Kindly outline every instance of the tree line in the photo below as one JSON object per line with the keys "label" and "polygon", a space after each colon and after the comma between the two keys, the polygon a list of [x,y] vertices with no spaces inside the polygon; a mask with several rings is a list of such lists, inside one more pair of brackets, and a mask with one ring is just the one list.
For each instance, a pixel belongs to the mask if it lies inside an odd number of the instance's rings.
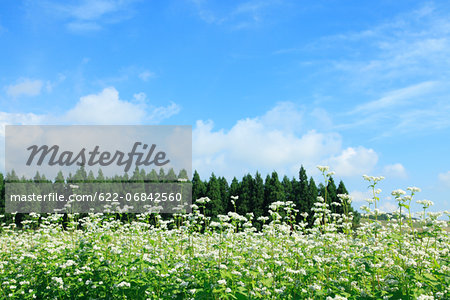
{"label": "tree line", "polygon": [[[290,179],[286,175],[280,180],[277,172],[275,171],[263,178],[258,171],[254,176],[247,174],[239,182],[235,176],[229,185],[227,181],[224,177],[216,177],[213,172],[208,181],[203,181],[195,170],[192,181],[193,185],[192,191],[194,200],[203,197],[207,197],[211,200],[205,208],[205,215],[213,217],[234,210],[241,215],[245,215],[248,213],[253,213],[255,219],[261,216],[268,216],[271,203],[278,201],[291,201],[295,204],[295,208],[299,211],[296,215],[296,223],[305,220],[301,213],[307,213],[306,221],[312,226],[314,212],[312,209],[317,201],[317,196],[326,197],[329,203],[338,203],[338,205],[331,205],[331,209],[334,213],[343,214],[343,209],[341,201],[337,195],[342,194],[349,194],[342,179],[337,186],[332,176],[326,186],[320,182],[317,186],[312,176],[308,178],[306,171],[302,165],[299,171],[298,179],[294,177]],[[350,206],[350,211],[354,213],[358,220],[360,215]],[[230,196],[239,196],[234,205]]]}
{"label": "tree line", "polygon": [[[312,226],[314,212],[313,208],[318,196],[325,197],[328,203],[338,203],[329,207],[334,213],[343,214],[342,204],[338,194],[349,194],[342,180],[337,185],[331,176],[326,186],[321,183],[317,185],[312,177],[308,177],[305,169],[302,165],[297,177],[289,178],[285,176],[280,180],[277,172],[275,171],[263,178],[258,171],[254,176],[247,174],[239,181],[235,176],[229,184],[225,177],[217,177],[213,172],[208,180],[202,180],[199,173],[195,171],[192,180],[192,200],[207,197],[211,200],[205,205],[204,214],[215,220],[218,215],[236,211],[239,215],[253,214],[255,220],[259,217],[269,215],[269,207],[273,202],[282,201],[292,201],[298,211],[295,218],[297,223],[305,220]],[[86,172],[83,166],[73,174],[69,174],[66,179],[60,171],[53,182],[77,183],[78,182],[102,182],[106,183],[123,182],[171,182],[179,180],[187,180],[188,176],[186,170],[181,170],[177,175],[172,168],[166,172],[161,168],[158,173],[155,169],[147,172],[143,169],[136,168],[132,174],[117,175],[112,177],[106,177],[100,169],[96,177],[92,171]],[[0,213],[5,214],[5,182],[28,181],[24,178],[19,178],[13,171],[4,176],[0,172]],[[27,180],[35,182],[52,182],[37,172],[33,179]],[[354,209],[350,209],[358,219],[359,215]],[[232,200],[232,196],[238,196],[237,200]],[[302,216],[301,213],[307,213],[307,217]]]}

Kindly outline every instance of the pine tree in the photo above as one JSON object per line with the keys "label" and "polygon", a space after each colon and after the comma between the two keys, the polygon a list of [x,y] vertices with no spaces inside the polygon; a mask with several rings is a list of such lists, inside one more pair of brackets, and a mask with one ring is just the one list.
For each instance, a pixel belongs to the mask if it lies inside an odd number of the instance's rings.
{"label": "pine tree", "polygon": [[223,213],[225,213],[227,211],[228,201],[228,190],[229,188],[227,180],[226,181],[225,177],[221,177],[217,180],[219,180],[220,190],[221,205],[223,209]]}
{"label": "pine tree", "polygon": [[160,168],[158,176],[158,178],[160,182],[164,182],[166,178],[166,176],[163,168]]}
{"label": "pine tree", "polygon": [[[240,185],[236,177],[233,177],[233,178],[228,191],[227,201],[225,202],[226,206],[223,207],[226,207],[227,212],[234,212],[234,207],[231,201],[231,196],[239,196],[239,191]],[[234,203],[239,202],[239,198],[236,202]]]}
{"label": "pine tree", "polygon": [[294,200],[295,194],[293,190],[292,181],[285,175],[283,178],[282,182],[283,190],[285,196],[285,200],[294,202]]}
{"label": "pine tree", "polygon": [[329,181],[327,187],[327,192],[328,202],[330,206],[329,208],[332,212],[333,213],[337,213],[339,209],[338,206],[333,204],[334,203],[340,203],[340,202],[337,196],[337,189],[333,178],[331,177],[330,176]]}
{"label": "pine tree", "polygon": [[318,189],[312,176],[310,179],[308,186],[308,207],[306,211],[308,214],[307,220],[309,225],[312,225],[314,220],[313,215],[314,213],[312,209],[317,200],[319,193]]}
{"label": "pine tree", "polygon": [[99,168],[97,176],[96,181],[102,183],[100,182],[105,182],[105,177],[103,171],[102,172],[101,168]]}
{"label": "pine tree", "polygon": [[256,219],[264,214],[264,185],[263,180],[260,173],[256,172],[254,183],[253,200],[253,211],[255,219]]}
{"label": "pine tree", "polygon": [[205,183],[201,180],[199,175],[197,171],[195,171],[194,174],[192,181],[192,198],[193,202],[198,199],[202,197],[206,196],[207,188]]}
{"label": "pine tree", "polygon": [[146,181],[151,182],[158,182],[159,180],[157,172],[153,169],[152,168],[151,172],[146,175]]}
{"label": "pine tree", "polygon": [[299,210],[299,214],[297,216],[297,221],[303,220],[303,219],[300,214],[303,212],[307,212],[309,215],[311,208],[311,204],[309,194],[309,189],[308,178],[306,172],[306,171],[302,165],[299,171],[299,180],[296,193],[296,199],[295,203],[298,210]]}
{"label": "pine tree", "polygon": [[170,168],[166,176],[165,177],[166,181],[168,181],[173,182],[177,180],[177,176],[176,173],[175,173],[173,168]]}
{"label": "pine tree", "polygon": [[251,175],[249,174],[248,174],[244,176],[240,185],[239,194],[239,199],[237,203],[236,202],[237,208],[237,213],[244,215],[247,213],[252,211],[251,203],[253,199],[252,198],[252,188],[253,182],[252,184],[253,179]]}
{"label": "pine tree", "polygon": [[278,175],[276,171],[273,171],[271,176],[267,182],[267,177],[266,180],[266,188],[265,192],[267,199],[266,197],[265,206],[265,210],[268,214],[269,207],[271,203],[276,202],[282,201],[283,203],[285,200],[285,196],[282,185],[278,178]]}
{"label": "pine tree", "polygon": [[177,177],[179,179],[189,179],[187,172],[185,169],[184,169],[180,170],[180,171]]}
{"label": "pine tree", "polygon": [[215,176],[213,172],[212,174],[207,185],[207,189],[206,196],[211,200],[206,206],[206,215],[211,217],[216,218],[218,214],[222,214],[224,210],[222,205],[221,198],[220,187],[219,182],[216,176]]}

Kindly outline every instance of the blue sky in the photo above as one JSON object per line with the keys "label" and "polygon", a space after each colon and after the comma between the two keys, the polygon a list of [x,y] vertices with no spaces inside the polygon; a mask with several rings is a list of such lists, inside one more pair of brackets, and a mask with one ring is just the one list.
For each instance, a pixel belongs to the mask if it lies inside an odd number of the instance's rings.
{"label": "blue sky", "polygon": [[366,196],[367,183],[362,180],[362,174],[387,177],[381,184],[383,210],[390,211],[396,206],[389,193],[394,189],[415,186],[423,188],[416,198],[435,201],[435,210],[449,209],[450,167],[450,5],[445,1],[293,1],[285,0],[213,1],[203,0],[181,1],[24,1],[6,0],[0,4],[0,111],[1,137],[4,124],[177,124],[193,126],[193,166],[205,179],[211,172],[229,178],[259,171],[264,175],[275,169],[280,175],[297,176],[301,164],[319,181],[316,165],[329,165],[338,179],[343,179],[359,207]]}

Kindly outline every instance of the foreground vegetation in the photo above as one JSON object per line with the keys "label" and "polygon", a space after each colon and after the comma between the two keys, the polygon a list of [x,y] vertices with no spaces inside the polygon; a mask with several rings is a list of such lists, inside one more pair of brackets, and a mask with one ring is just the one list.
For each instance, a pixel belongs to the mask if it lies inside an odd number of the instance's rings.
{"label": "foreground vegetation", "polygon": [[[251,213],[244,216],[232,211],[213,220],[203,214],[209,200],[206,196],[197,200],[192,214],[175,216],[166,221],[157,213],[140,214],[134,221],[123,222],[120,214],[90,214],[85,217],[69,214],[69,224],[66,230],[62,226],[63,215],[57,214],[42,216],[33,213],[21,230],[16,230],[14,222],[2,225],[0,239],[0,298],[5,299],[73,299],[77,298],[138,299],[308,299],[450,299],[449,234],[443,229],[448,223],[439,219],[440,214],[428,212],[431,201],[418,201],[425,209],[418,219],[412,219],[410,204],[419,188],[408,188],[409,194],[401,190],[393,191],[399,205],[398,217],[383,225],[377,219],[379,212],[377,208],[379,190],[376,185],[381,178],[366,176],[374,196],[363,209],[375,218],[364,223],[353,231],[349,195],[340,194],[341,203],[343,214],[336,214],[327,196],[317,198],[312,212],[314,221],[311,227],[306,221],[295,222],[295,214],[304,220],[309,219],[306,213],[296,211],[292,202],[277,201],[270,204],[269,217],[262,216],[255,220]],[[332,174],[324,167],[320,167],[327,182]],[[230,199],[236,211],[240,199],[234,196]],[[259,231],[254,225],[257,221],[264,224]]]}

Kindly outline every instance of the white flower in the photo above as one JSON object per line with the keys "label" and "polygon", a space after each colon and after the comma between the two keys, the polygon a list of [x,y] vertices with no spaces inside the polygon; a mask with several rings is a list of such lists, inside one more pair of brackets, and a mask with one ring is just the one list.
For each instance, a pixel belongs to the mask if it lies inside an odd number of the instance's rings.
{"label": "white flower", "polygon": [[325,172],[329,170],[329,166],[325,166],[317,165],[317,170],[318,168],[321,172]]}
{"label": "white flower", "polygon": [[416,299],[419,300],[433,300],[435,299],[434,296],[425,295],[421,295]]}
{"label": "white flower", "polygon": [[220,281],[219,279],[217,283],[220,285],[226,285],[226,283],[227,283],[225,279],[221,279]]}
{"label": "white flower", "polygon": [[125,287],[123,286],[130,287],[131,285],[131,284],[125,281],[120,282],[117,286],[118,287]]}
{"label": "white flower", "polygon": [[392,191],[392,193],[391,194],[396,197],[399,197],[406,194],[406,192],[404,190],[399,189]]}
{"label": "white flower", "polygon": [[425,209],[435,204],[432,201],[428,200],[417,200],[419,201],[415,201],[417,202],[415,203],[422,204],[424,209]]}
{"label": "white flower", "polygon": [[421,192],[421,189],[417,187],[409,187],[406,189],[412,192],[412,193]]}

